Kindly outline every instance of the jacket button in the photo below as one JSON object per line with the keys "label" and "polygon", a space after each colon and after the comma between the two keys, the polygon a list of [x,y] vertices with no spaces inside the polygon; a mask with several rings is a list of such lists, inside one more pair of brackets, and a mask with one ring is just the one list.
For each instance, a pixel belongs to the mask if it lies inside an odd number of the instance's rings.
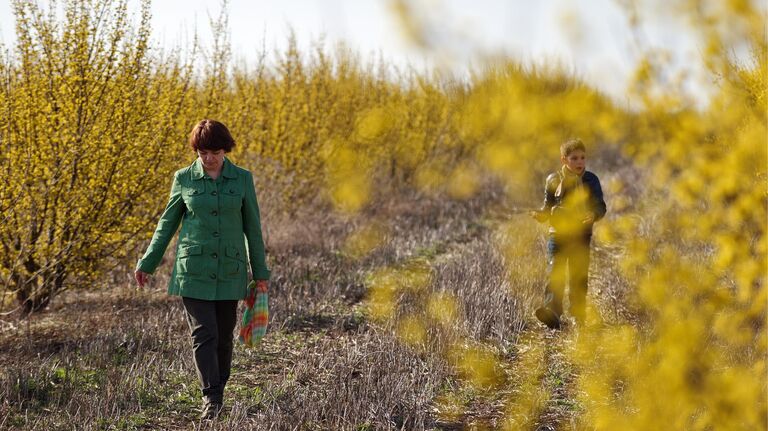
{"label": "jacket button", "polygon": [[218,257],[217,254],[218,253],[213,253],[211,254],[212,258],[216,259]]}
{"label": "jacket button", "polygon": [[218,276],[214,273],[211,273],[210,276],[211,279],[216,279],[217,277]]}
{"label": "jacket button", "polygon": [[210,193],[214,196],[218,195],[217,194],[217,190],[216,192],[215,190]]}
{"label": "jacket button", "polygon": [[219,213],[215,210],[214,209],[211,213],[213,216],[217,216],[218,214]]}
{"label": "jacket button", "polygon": [[215,237],[219,237],[219,232],[213,232],[213,236]]}

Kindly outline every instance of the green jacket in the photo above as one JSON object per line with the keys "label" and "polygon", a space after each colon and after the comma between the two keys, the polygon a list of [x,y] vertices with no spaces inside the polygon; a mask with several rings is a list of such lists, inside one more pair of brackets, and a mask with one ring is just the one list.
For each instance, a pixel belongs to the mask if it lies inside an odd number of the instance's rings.
{"label": "green jacket", "polygon": [[270,272],[266,265],[258,204],[251,173],[235,165],[225,158],[221,174],[215,181],[205,173],[199,159],[190,166],[177,171],[174,175],[169,201],[160,219],[147,251],[137,264],[137,269],[150,274],[154,272],[180,223],[181,227],[173,270],[168,289],[168,294],[207,300],[235,300],[245,298],[248,278],[247,270],[249,261],[254,280],[269,280]]}

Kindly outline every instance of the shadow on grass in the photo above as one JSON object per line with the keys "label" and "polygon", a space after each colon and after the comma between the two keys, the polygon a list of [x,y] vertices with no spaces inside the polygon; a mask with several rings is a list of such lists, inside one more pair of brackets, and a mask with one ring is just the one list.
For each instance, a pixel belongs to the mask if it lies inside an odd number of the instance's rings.
{"label": "shadow on grass", "polygon": [[294,314],[287,318],[284,324],[282,325],[281,330],[288,333],[303,332],[319,332],[323,331],[346,332],[359,332],[366,329],[366,322],[364,317],[361,313],[355,312],[348,314],[336,314],[320,312],[308,311]]}

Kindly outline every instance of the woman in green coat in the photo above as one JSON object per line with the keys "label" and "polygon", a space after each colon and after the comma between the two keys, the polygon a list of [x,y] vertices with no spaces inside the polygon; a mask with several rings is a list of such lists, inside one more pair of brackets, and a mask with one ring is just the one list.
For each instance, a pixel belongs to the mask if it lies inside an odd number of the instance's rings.
{"label": "woman in green coat", "polygon": [[181,228],[177,245],[173,270],[168,289],[168,294],[181,296],[192,339],[195,363],[203,394],[203,418],[212,418],[218,416],[223,404],[223,391],[230,374],[237,303],[246,296],[249,266],[260,290],[265,291],[270,272],[266,265],[257,199],[251,173],[233,164],[224,155],[236,145],[225,125],[217,121],[205,119],[196,125],[190,135],[189,144],[198,156],[195,162],[175,173],[168,203],[160,219],[147,251],[137,264],[135,276],[139,286],[143,287],[160,262],[165,251],[180,224]]}

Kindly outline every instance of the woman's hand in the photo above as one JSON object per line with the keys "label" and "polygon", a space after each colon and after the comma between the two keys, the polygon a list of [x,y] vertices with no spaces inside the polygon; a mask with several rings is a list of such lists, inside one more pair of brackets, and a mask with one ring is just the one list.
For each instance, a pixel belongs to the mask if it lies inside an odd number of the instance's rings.
{"label": "woman's hand", "polygon": [[263,293],[267,292],[268,284],[267,280],[257,280],[256,283],[256,288],[257,292],[261,292]]}
{"label": "woman's hand", "polygon": [[148,281],[150,275],[137,269],[134,274],[136,280],[140,288],[143,288]]}

